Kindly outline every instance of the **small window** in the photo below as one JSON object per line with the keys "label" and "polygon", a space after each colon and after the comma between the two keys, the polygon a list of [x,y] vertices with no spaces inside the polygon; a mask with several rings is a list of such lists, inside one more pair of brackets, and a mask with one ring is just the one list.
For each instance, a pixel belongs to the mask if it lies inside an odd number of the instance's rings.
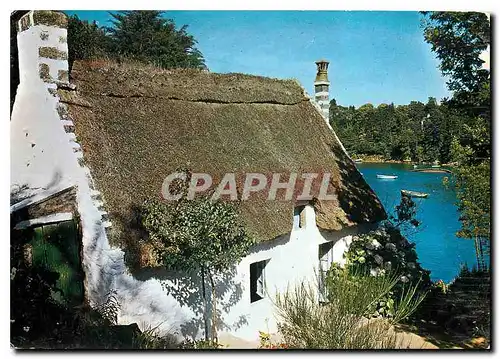
{"label": "small window", "polygon": [[305,206],[298,206],[294,208],[293,227],[293,229],[297,229],[304,228],[306,223],[305,222]]}
{"label": "small window", "polygon": [[250,301],[254,302],[264,298],[266,290],[265,273],[265,268],[269,260],[265,260],[250,264]]}
{"label": "small window", "polygon": [[325,280],[327,273],[331,266],[333,261],[333,250],[334,242],[330,241],[319,245],[318,257],[319,261],[319,302],[326,302],[327,298],[327,292],[326,287]]}

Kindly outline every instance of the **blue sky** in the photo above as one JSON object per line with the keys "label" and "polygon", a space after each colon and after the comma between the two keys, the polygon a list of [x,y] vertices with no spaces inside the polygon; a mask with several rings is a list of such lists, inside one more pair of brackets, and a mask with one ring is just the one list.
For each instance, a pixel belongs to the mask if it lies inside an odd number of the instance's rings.
{"label": "blue sky", "polygon": [[[316,69],[314,61],[321,58],[329,59],[330,98],[335,98],[338,104],[359,106],[366,103],[378,104],[385,103],[406,104],[413,100],[425,102],[429,96],[439,99],[449,96],[445,82],[437,67],[438,63],[428,44],[424,42],[420,25],[421,15],[417,12],[331,11],[167,11],[165,16],[174,20],[178,27],[185,24],[189,25],[188,30],[198,41],[198,47],[203,53],[211,72],[239,72],[279,78],[295,78],[305,87],[309,94],[313,94],[313,85]],[[110,15],[105,11],[66,11],[70,15],[76,13],[81,19],[98,21],[100,26],[109,25]]]}

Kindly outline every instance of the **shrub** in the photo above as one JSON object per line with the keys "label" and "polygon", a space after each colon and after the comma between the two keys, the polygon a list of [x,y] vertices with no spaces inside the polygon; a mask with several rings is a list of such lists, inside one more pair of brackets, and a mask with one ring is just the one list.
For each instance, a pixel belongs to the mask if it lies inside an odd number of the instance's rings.
{"label": "shrub", "polygon": [[398,228],[388,223],[381,228],[363,235],[355,236],[354,237],[349,249],[345,254],[346,262],[345,268],[352,272],[368,272],[374,276],[383,276],[390,272],[399,274],[399,277],[393,288],[377,303],[373,304],[373,309],[372,316],[384,316],[389,317],[394,316],[394,303],[397,298],[401,298],[404,294],[405,289],[410,285],[424,289],[428,289],[431,285],[429,271],[423,269],[419,263],[414,243],[410,243],[400,232]]}
{"label": "shrub", "polygon": [[404,318],[417,307],[422,298],[415,294],[414,286],[410,286],[405,296],[395,304],[395,313],[392,321],[365,318],[371,311],[372,306],[380,300],[393,289],[399,279],[399,275],[373,276],[361,273],[352,274],[347,270],[338,270],[336,275],[327,277],[328,303],[320,304],[317,290],[309,284],[302,283],[282,294],[277,295],[275,304],[280,322],[278,326],[286,344],[291,348],[324,349],[388,349],[397,347],[395,333],[390,330],[393,323]]}

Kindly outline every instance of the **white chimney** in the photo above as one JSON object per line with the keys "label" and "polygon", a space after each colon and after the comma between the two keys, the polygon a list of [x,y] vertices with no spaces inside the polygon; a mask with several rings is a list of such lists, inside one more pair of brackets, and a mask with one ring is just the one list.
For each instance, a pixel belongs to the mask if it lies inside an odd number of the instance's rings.
{"label": "white chimney", "polygon": [[315,101],[320,107],[327,123],[329,123],[329,87],[330,83],[328,79],[328,68],[329,62],[326,60],[316,60],[317,69],[317,73],[314,84],[315,92]]}

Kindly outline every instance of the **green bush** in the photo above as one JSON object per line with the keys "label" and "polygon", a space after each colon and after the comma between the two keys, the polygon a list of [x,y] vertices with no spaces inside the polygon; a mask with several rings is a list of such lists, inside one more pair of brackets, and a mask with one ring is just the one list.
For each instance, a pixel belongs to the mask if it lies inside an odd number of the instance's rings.
{"label": "green bush", "polygon": [[88,21],[80,20],[76,14],[68,18],[68,48],[70,69],[75,60],[86,59],[92,59],[102,57],[107,57],[109,52],[110,40],[103,29],[97,26],[96,22],[90,23]]}
{"label": "green bush", "polygon": [[394,305],[396,300],[402,296],[409,285],[425,289],[431,286],[429,271],[422,268],[418,262],[418,258],[415,248],[415,244],[411,243],[402,235],[398,229],[390,224],[386,224],[384,227],[368,233],[354,237],[349,249],[345,255],[346,261],[346,269],[352,272],[367,272],[374,276],[383,276],[389,273],[398,273],[398,279],[393,288],[377,303],[373,304],[373,309],[372,316],[395,316]]}

